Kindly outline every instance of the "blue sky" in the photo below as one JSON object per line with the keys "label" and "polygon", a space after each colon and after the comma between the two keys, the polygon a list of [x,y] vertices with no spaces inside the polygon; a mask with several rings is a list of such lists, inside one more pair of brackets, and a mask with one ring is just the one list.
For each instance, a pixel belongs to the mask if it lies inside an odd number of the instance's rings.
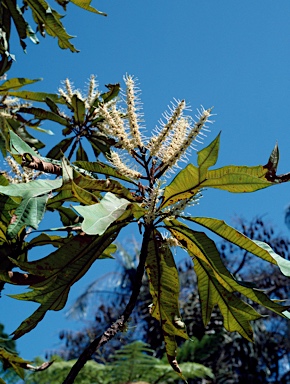
{"label": "blue sky", "polygon": [[[61,81],[68,77],[81,90],[91,74],[97,75],[101,90],[105,90],[104,84],[121,82],[126,72],[139,78],[147,130],[151,131],[173,98],[185,99],[192,107],[192,115],[202,104],[206,109],[214,105],[215,121],[205,143],[206,145],[222,130],[219,160],[217,166],[233,164],[242,165],[252,165],[265,164],[277,140],[281,157],[278,173],[290,172],[290,125],[288,113],[290,105],[290,1],[259,0],[238,2],[230,0],[183,1],[161,0],[155,2],[135,1],[92,1],[95,7],[108,13],[107,18],[85,12],[71,4],[68,5],[68,14],[63,20],[68,33],[78,36],[72,41],[81,52],[72,54],[57,47],[57,41],[47,36],[37,47],[29,43],[25,55],[21,50],[15,37],[11,50],[16,56],[17,61],[8,73],[9,77],[43,78],[43,82],[30,86],[31,90],[55,92]],[[215,217],[231,222],[235,216],[250,218],[261,214],[282,233],[288,234],[284,222],[284,209],[290,202],[290,185],[284,184],[251,194],[239,195],[221,191],[206,190],[199,206],[194,208],[193,215]],[[60,329],[76,326],[64,318],[64,311],[49,313],[37,328],[17,342],[18,348],[24,358],[33,358],[56,346]],[[12,332],[22,320],[31,314],[33,305],[6,298],[3,294],[1,318],[7,332]],[[96,277],[113,265],[113,261],[101,261],[96,263],[88,275],[73,288],[70,296],[69,303]],[[49,149],[59,137],[57,124],[49,126],[55,133],[57,137],[41,135],[41,139],[46,142]],[[7,287],[4,293],[13,293],[14,289]],[[190,160],[195,163],[195,152]]]}

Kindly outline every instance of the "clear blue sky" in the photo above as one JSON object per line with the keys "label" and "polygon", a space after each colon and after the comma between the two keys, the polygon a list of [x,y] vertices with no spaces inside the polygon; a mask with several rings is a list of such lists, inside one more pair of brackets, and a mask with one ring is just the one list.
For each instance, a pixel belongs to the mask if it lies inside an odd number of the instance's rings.
{"label": "clear blue sky", "polygon": [[[56,40],[49,37],[42,39],[39,46],[28,44],[26,55],[21,52],[15,38],[12,50],[16,55],[17,61],[8,73],[9,77],[44,78],[42,82],[34,85],[29,89],[55,92],[64,78],[68,77],[81,89],[91,74],[97,75],[101,90],[105,88],[103,84],[121,82],[123,75],[128,73],[138,77],[142,91],[146,124],[149,131],[154,128],[162,113],[173,98],[184,99],[191,104],[193,112],[202,105],[206,108],[214,106],[215,122],[207,139],[206,145],[222,130],[220,154],[218,166],[233,164],[242,165],[252,165],[265,164],[277,140],[281,157],[279,173],[290,171],[290,124],[288,112],[290,107],[290,1],[257,0],[253,1],[211,0],[186,0],[177,2],[172,0],[140,1],[92,1],[95,7],[108,13],[107,18],[85,12],[71,4],[68,5],[68,14],[63,20],[68,33],[78,36],[72,41],[82,52],[75,54],[58,49]],[[236,215],[248,218],[266,214],[266,218],[282,233],[288,233],[284,223],[284,207],[290,203],[290,183],[251,194],[238,195],[220,191],[205,191],[199,206],[195,208],[195,215],[221,218],[230,223]],[[49,313],[37,328],[16,342],[23,358],[33,358],[56,346],[58,331],[74,325],[64,319],[64,311]],[[12,332],[22,320],[32,313],[32,305],[3,297],[1,301],[1,319],[8,332]],[[96,262],[91,272],[71,290],[69,304],[96,277],[113,265],[112,261]],[[41,139],[51,146],[56,138],[42,135]],[[52,125],[48,127],[58,134],[59,127]],[[13,289],[7,287],[4,293],[13,293]]]}

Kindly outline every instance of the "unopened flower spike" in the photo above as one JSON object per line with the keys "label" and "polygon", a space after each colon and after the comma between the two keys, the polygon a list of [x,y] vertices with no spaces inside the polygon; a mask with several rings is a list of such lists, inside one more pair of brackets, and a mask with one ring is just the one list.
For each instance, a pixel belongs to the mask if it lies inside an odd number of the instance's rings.
{"label": "unopened flower spike", "polygon": [[127,75],[124,79],[126,86],[126,93],[127,111],[127,115],[131,134],[134,140],[134,146],[143,147],[141,136],[139,123],[141,119],[140,118],[139,109],[140,111],[140,101],[138,95],[140,91],[137,87],[134,80],[133,76]]}

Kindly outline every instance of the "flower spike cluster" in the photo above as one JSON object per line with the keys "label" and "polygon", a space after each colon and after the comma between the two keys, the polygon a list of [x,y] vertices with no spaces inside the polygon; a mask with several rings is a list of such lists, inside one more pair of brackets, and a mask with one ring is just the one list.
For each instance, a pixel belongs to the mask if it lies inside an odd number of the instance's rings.
{"label": "flower spike cluster", "polygon": [[[178,160],[185,160],[187,151],[198,143],[202,143],[202,137],[206,135],[202,132],[207,130],[206,123],[210,122],[211,110],[202,108],[196,116],[196,122],[188,113],[189,107],[184,100],[176,100],[163,115],[163,120],[159,120],[159,125],[150,139],[142,140],[140,121],[142,121],[141,104],[139,97],[139,90],[136,85],[136,79],[131,76],[125,76],[124,80],[126,87],[121,101],[126,105],[120,108],[118,104],[103,104],[98,107],[99,114],[103,119],[101,129],[116,140],[116,150],[112,151],[108,157],[109,161],[120,172],[133,180],[139,180],[138,189],[136,193],[147,209],[147,213],[145,217],[145,223],[149,224],[161,217],[173,217],[181,213],[188,205],[197,203],[198,197],[180,201],[169,209],[160,210],[158,207],[163,191],[160,187],[160,179],[169,171],[178,166]],[[135,161],[136,167],[128,166],[124,158],[124,153]],[[140,180],[147,180],[148,184],[142,185]]]}

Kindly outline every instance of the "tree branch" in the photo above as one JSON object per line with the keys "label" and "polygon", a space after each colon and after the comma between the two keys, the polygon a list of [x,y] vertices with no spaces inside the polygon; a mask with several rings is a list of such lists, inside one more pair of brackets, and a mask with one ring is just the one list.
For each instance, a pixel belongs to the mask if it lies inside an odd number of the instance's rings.
{"label": "tree branch", "polygon": [[95,352],[97,350],[105,344],[110,340],[122,329],[124,325],[128,320],[134,308],[135,308],[142,284],[142,280],[144,272],[146,259],[147,257],[149,240],[152,233],[153,227],[148,225],[145,228],[142,244],[140,255],[139,262],[136,272],[135,280],[130,298],[128,303],[124,311],[118,320],[117,320],[100,336],[94,339],[92,343],[87,346],[71,369],[63,384],[72,384],[80,371]]}

